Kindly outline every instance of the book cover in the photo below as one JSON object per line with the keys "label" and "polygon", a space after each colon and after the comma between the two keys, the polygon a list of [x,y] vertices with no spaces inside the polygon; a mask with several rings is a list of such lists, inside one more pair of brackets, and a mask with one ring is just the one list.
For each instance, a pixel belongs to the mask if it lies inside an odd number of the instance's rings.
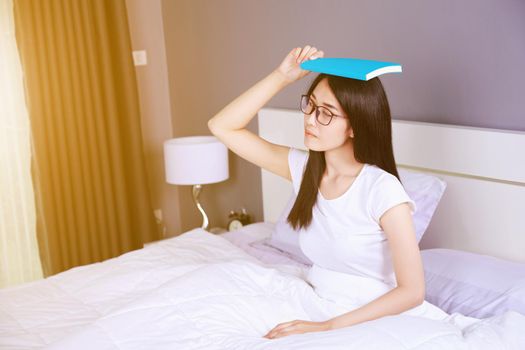
{"label": "book cover", "polygon": [[401,73],[402,69],[401,65],[399,63],[353,58],[316,58],[318,59],[308,60],[301,63],[300,67],[306,70],[333,75],[362,80],[366,81],[383,74],[390,73]]}

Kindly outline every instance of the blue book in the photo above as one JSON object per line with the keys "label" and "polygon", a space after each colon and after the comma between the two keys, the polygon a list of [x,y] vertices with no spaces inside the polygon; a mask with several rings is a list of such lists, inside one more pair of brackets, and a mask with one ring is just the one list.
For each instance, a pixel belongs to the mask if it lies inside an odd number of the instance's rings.
{"label": "blue book", "polygon": [[322,73],[356,79],[366,81],[383,74],[390,73],[400,73],[402,69],[401,65],[397,63],[353,58],[316,58],[318,59],[308,60],[300,64],[301,69]]}

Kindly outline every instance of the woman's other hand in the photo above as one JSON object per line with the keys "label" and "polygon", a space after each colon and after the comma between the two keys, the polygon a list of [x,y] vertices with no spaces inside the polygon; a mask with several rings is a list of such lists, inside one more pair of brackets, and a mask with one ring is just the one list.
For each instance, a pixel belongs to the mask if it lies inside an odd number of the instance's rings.
{"label": "woman's other hand", "polygon": [[292,49],[284,59],[276,71],[280,73],[287,82],[290,83],[300,79],[308,74],[310,71],[302,69],[299,65],[303,62],[310,59],[322,58],[324,55],[323,51],[319,51],[314,47],[307,45],[303,48],[299,47]]}
{"label": "woman's other hand", "polygon": [[330,320],[322,322],[316,322],[300,320],[296,320],[279,324],[267,333],[264,337],[270,339],[278,338],[295,334],[300,334],[304,333],[313,332],[327,331],[332,329]]}

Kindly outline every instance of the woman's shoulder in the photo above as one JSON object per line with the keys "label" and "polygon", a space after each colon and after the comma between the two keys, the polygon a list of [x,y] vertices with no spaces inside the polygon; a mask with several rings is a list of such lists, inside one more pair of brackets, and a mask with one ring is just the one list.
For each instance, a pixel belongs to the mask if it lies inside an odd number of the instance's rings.
{"label": "woman's shoulder", "polygon": [[307,158],[309,154],[309,151],[307,150],[302,149],[294,147],[290,147],[289,152],[290,156],[301,158]]}
{"label": "woman's shoulder", "polygon": [[304,170],[303,169],[309,156],[309,151],[293,147],[290,147],[288,158],[289,164],[291,168]]}
{"label": "woman's shoulder", "polygon": [[375,165],[373,165],[368,167],[370,178],[368,191],[369,195],[368,203],[369,209],[376,221],[378,221],[382,214],[389,208],[399,203],[405,202],[409,202],[411,208],[412,214],[416,212],[416,204],[409,196],[400,180],[394,175]]}
{"label": "woman's shoulder", "polygon": [[376,165],[368,164],[367,175],[367,183],[368,191],[371,191],[380,193],[386,190],[393,189],[400,191],[400,190],[404,191],[404,187],[400,180],[394,175]]}
{"label": "woman's shoulder", "polygon": [[292,181],[295,193],[298,193],[301,181],[302,181],[303,174],[306,167],[306,163],[309,156],[309,151],[293,147],[290,147],[288,157],[288,161],[291,177],[292,175]]}
{"label": "woman's shoulder", "polygon": [[399,181],[396,176],[393,175],[387,171],[374,164],[367,164],[368,181],[370,185],[374,187],[379,185],[383,182]]}

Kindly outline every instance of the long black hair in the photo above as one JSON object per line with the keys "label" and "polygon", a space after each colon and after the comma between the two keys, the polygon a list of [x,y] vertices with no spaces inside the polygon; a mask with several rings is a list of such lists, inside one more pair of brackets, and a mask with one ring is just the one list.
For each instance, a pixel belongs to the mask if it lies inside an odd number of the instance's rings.
{"label": "long black hair", "polygon": [[[372,164],[377,166],[399,178],[394,157],[392,142],[391,114],[387,97],[381,82],[378,77],[364,81],[321,73],[314,80],[308,90],[307,95],[310,96],[315,88],[323,79],[327,79],[328,85],[345,113],[349,119],[349,124],[354,134],[353,140],[354,156],[358,162]],[[295,202],[287,218],[288,223],[295,229],[309,226],[312,219],[312,211],[317,199],[319,187],[326,168],[325,156],[324,151],[309,150],[309,156],[299,191]]]}

